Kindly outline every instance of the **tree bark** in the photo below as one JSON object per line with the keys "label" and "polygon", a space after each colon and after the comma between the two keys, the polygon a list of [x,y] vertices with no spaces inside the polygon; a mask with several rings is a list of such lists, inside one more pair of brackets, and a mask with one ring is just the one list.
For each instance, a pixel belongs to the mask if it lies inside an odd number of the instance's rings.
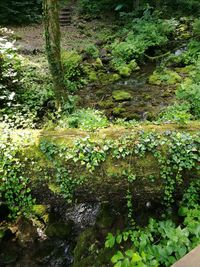
{"label": "tree bark", "polygon": [[61,57],[61,37],[59,21],[59,9],[58,0],[43,0],[44,22],[45,31],[46,49],[47,56],[50,70],[53,80],[56,99],[57,103],[57,107],[60,107],[62,103],[67,97],[67,93],[64,82],[64,77],[62,64]]}

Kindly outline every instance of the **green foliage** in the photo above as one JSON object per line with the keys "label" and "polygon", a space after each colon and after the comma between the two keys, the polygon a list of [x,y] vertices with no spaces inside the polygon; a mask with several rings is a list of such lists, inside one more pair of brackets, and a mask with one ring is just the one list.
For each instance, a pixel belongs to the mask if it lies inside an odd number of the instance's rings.
{"label": "green foliage", "polygon": [[9,41],[7,36],[6,38],[7,30],[5,30],[2,37],[0,35],[0,87],[1,91],[0,100],[0,108],[10,107],[15,105],[17,100],[16,93],[20,90],[22,75],[21,64],[22,66],[22,58],[17,54],[16,49],[14,46],[14,42]]}
{"label": "green foliage", "polygon": [[79,0],[79,4],[80,12],[84,14],[88,14],[91,16],[89,17],[94,17],[98,15],[100,15],[101,12],[114,11],[118,5],[120,3],[121,5],[120,1],[104,0],[99,1],[95,0]]}
{"label": "green foliage", "polygon": [[91,58],[96,59],[99,57],[99,51],[97,47],[93,44],[89,44],[84,48],[86,49],[84,49],[88,56],[89,55]]}
{"label": "green foliage", "polygon": [[179,89],[178,89],[176,94],[178,99],[180,99],[188,102],[190,106],[190,110],[193,115],[198,119],[200,118],[200,104],[199,106],[200,100],[200,82],[199,82],[195,84],[188,84],[186,83],[181,85]]}
{"label": "green foliage", "polygon": [[31,195],[31,191],[29,186],[30,182],[28,178],[24,174],[25,162],[21,161],[18,156],[19,151],[21,147],[15,143],[11,142],[10,137],[9,139],[9,134],[5,133],[1,134],[0,143],[0,174],[2,179],[0,182],[0,198],[3,203],[8,207],[10,212],[9,214],[9,218],[14,219],[21,215],[28,217],[31,211],[34,201]]}
{"label": "green foliage", "polygon": [[179,216],[183,217],[183,223],[178,226],[170,219],[163,221],[156,220],[151,218],[148,224],[145,228],[137,227],[128,229],[122,232],[117,231],[116,236],[108,232],[105,243],[105,247],[109,249],[115,248],[116,252],[111,259],[113,266],[129,267],[134,266],[139,266],[143,267],[152,266],[156,267],[163,266],[170,266],[195,247],[200,244],[200,235],[199,218],[200,214],[199,197],[200,184],[199,181],[192,182],[190,186],[185,193],[179,209]]}
{"label": "green foliage", "polygon": [[[182,257],[188,252],[196,245],[200,244],[200,237],[197,226],[197,221],[196,219],[199,213],[199,210],[188,210],[188,214],[185,216],[184,223],[183,227],[179,226],[177,227],[171,220],[161,221],[157,221],[154,219],[150,219],[148,226],[144,229],[139,228],[135,230],[130,230],[120,233],[115,236],[109,234],[105,243],[106,247],[112,247],[118,244],[122,247],[126,247],[126,243],[129,243],[129,248],[124,251],[118,250],[111,260],[114,266],[125,266],[129,267],[134,266],[139,266],[143,267],[152,266],[158,267],[159,266],[171,266],[175,262]],[[196,226],[195,230],[191,227],[195,225]],[[195,238],[195,244],[193,243]]]}
{"label": "green foliage", "polygon": [[149,83],[155,85],[174,85],[178,83],[180,83],[181,79],[180,75],[174,71],[168,69],[165,69],[161,70],[157,70],[153,72],[153,73],[149,78]]}
{"label": "green foliage", "polygon": [[168,36],[173,32],[175,28],[172,22],[167,20],[162,20],[147,12],[141,19],[135,19],[131,21],[130,25],[127,25],[125,29],[118,33],[118,37],[111,45],[113,59],[111,63],[113,67],[117,70],[125,66],[131,62],[131,60],[138,59],[142,57],[149,47],[152,47],[166,44],[168,40]]}
{"label": "green foliage", "polygon": [[161,112],[160,116],[159,121],[164,122],[168,121],[169,122],[175,122],[180,125],[185,125],[191,118],[190,109],[190,105],[186,103],[181,103],[183,104],[175,104],[166,108],[165,110]]}
{"label": "green foliage", "polygon": [[42,11],[42,0],[28,0],[30,1],[25,0],[21,0],[21,1],[17,0],[13,1],[14,0],[1,0],[0,7],[0,18],[1,24],[7,24],[5,25],[12,24],[17,24],[32,23],[37,22],[41,19]]}
{"label": "green foliage", "polygon": [[195,19],[195,20],[193,24],[193,32],[196,38],[197,37],[199,40],[200,36],[200,19]]}
{"label": "green foliage", "polygon": [[73,113],[72,114],[67,116],[65,115],[61,116],[61,117],[58,122],[57,121],[59,127],[63,128],[67,127],[72,128],[79,128],[85,130],[90,130],[88,131],[94,130],[100,128],[108,127],[109,123],[105,115],[101,112],[97,110],[89,109],[90,108],[87,109],[83,109],[77,110]]}
{"label": "green foliage", "polygon": [[[170,206],[174,201],[174,194],[175,192],[183,182],[183,175],[185,171],[193,169],[194,171],[200,169],[198,164],[200,157],[199,150],[199,136],[192,136],[186,133],[167,132],[164,136],[152,133],[141,133],[137,139],[134,135],[127,136],[117,141],[104,141],[100,143],[95,142],[88,138],[77,140],[73,146],[69,148],[65,147],[60,148],[56,145],[46,143],[42,144],[41,149],[51,161],[60,163],[56,165],[56,167],[62,169],[59,164],[65,164],[66,167],[70,161],[83,168],[90,173],[94,172],[106,159],[109,155],[113,158],[118,160],[133,157],[137,157],[144,158],[150,154],[155,157],[158,163],[158,167],[160,171],[160,179],[162,179],[164,187],[164,192],[163,201],[166,206]],[[128,210],[131,218],[132,211],[132,200],[131,196],[132,188],[137,179],[134,173],[132,173],[131,168],[127,167],[122,174],[122,178],[125,177],[128,183],[128,190],[126,194],[127,200]],[[154,182],[155,178],[151,176],[149,176],[150,181]],[[68,176],[67,170],[65,174],[60,175],[60,177]],[[163,145],[165,148],[163,151]]]}
{"label": "green foliage", "polygon": [[67,89],[72,92],[76,91],[76,89],[80,88],[84,83],[85,85],[85,81],[82,77],[83,73],[81,66],[82,57],[75,51],[63,51],[62,54],[62,60],[64,75],[64,81]]}
{"label": "green foliage", "polygon": [[48,102],[52,101],[54,98],[52,82],[47,72],[43,70],[40,63],[34,64],[36,63],[31,62],[19,55],[14,45],[14,41],[10,40],[14,33],[5,29],[1,29],[0,34],[4,35],[0,39],[0,59],[1,63],[0,70],[0,109],[1,119],[12,128],[27,128],[25,127],[34,128],[36,125],[41,126],[42,119],[52,107],[48,106]]}

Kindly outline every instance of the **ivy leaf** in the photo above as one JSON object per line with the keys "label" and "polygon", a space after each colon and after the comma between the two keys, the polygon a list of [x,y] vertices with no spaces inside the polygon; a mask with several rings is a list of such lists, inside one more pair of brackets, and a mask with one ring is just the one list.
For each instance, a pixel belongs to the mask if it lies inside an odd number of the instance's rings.
{"label": "ivy leaf", "polygon": [[138,253],[134,253],[132,257],[132,263],[140,262],[142,259]]}
{"label": "ivy leaf", "polygon": [[124,259],[124,256],[121,251],[117,251],[117,253],[113,256],[111,260],[113,264],[114,263],[118,263],[117,262]]}
{"label": "ivy leaf", "polygon": [[107,237],[106,238],[105,247],[108,248],[112,248],[114,246],[115,242],[115,238],[112,233],[108,233]]}
{"label": "ivy leaf", "polygon": [[122,240],[122,235],[120,233],[118,236],[117,234],[116,241],[119,245],[120,244]]}

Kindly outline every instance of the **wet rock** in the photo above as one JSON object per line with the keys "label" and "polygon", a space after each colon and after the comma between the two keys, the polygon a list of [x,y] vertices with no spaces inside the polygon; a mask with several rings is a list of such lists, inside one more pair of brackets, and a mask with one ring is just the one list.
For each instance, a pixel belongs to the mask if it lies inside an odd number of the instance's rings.
{"label": "wet rock", "polygon": [[101,108],[108,109],[109,108],[113,108],[114,106],[114,104],[112,100],[106,100],[104,101],[100,101],[98,102],[98,106]]}
{"label": "wet rock", "polygon": [[[37,238],[38,236],[36,227],[33,225],[32,221],[26,220],[28,219],[20,218],[17,223],[16,228],[16,236],[18,240],[18,242],[21,247],[25,247],[29,244],[34,242]],[[14,228],[13,229],[14,231]]]}
{"label": "wet rock", "polygon": [[67,222],[69,223],[61,223],[63,222],[54,223],[50,224],[46,229],[45,234],[49,237],[53,238],[54,237],[62,239],[67,239],[70,235],[72,231],[74,225],[72,221],[71,220]]}
{"label": "wet rock", "polygon": [[123,77],[129,77],[131,74],[131,68],[128,67],[128,66],[124,66],[119,69],[119,74]]}
{"label": "wet rock", "polygon": [[126,111],[126,109],[124,108],[119,107],[115,107],[115,109],[114,107],[112,112],[114,116],[118,116],[122,113]]}
{"label": "wet rock", "polygon": [[120,101],[131,100],[132,98],[131,94],[129,92],[122,90],[116,90],[112,92],[112,96],[115,101]]}

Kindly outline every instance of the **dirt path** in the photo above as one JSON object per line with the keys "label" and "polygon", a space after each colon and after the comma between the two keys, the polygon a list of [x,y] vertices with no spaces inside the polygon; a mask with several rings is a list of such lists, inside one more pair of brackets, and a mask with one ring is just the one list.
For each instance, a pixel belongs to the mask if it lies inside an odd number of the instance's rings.
{"label": "dirt path", "polygon": [[[69,26],[61,26],[62,48],[67,49],[71,49],[84,48],[87,44],[91,43],[95,43],[97,40],[102,38],[104,31],[108,32],[109,28],[108,23],[104,21],[104,22],[96,20],[88,22],[81,20]],[[19,27],[10,27],[10,29],[14,31],[17,39],[17,44],[21,51],[25,53],[32,52],[33,50],[37,50],[43,52],[44,50],[44,30],[42,24],[37,24],[35,25]]]}

